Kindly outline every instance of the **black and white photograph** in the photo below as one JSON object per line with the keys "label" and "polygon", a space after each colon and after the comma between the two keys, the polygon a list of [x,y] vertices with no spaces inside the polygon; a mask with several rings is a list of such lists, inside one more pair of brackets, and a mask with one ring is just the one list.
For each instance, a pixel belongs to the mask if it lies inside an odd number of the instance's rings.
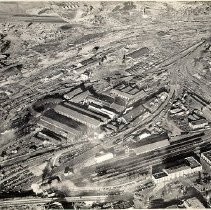
{"label": "black and white photograph", "polygon": [[97,209],[174,209],[181,208],[194,209],[202,209],[211,208],[211,1],[59,1],[0,1],[0,210]]}

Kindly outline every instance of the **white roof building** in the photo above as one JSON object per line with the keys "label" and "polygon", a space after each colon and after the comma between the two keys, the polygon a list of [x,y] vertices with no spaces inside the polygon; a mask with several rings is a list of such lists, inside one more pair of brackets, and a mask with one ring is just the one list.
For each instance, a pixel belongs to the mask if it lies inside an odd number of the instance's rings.
{"label": "white roof building", "polygon": [[114,157],[113,153],[109,152],[110,153],[100,153],[99,155],[95,156],[95,161],[98,163],[100,163],[113,158]]}

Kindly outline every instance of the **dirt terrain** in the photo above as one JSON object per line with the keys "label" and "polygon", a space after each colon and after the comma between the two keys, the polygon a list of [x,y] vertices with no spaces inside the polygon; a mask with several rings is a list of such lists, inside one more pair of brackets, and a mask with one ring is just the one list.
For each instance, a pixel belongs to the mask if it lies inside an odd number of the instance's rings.
{"label": "dirt terrain", "polygon": [[[0,2],[0,137],[0,157],[1,161],[0,168],[4,167],[0,175],[5,178],[0,184],[5,183],[5,192],[11,190],[14,184],[13,177],[18,179],[14,192],[26,191],[31,189],[31,184],[41,180],[47,174],[42,173],[43,167],[45,172],[53,169],[46,163],[53,157],[58,157],[68,149],[73,157],[79,155],[90,148],[97,146],[93,142],[75,146],[78,150],[69,145],[45,145],[36,139],[37,123],[43,110],[54,106],[64,100],[63,95],[77,85],[83,84],[83,88],[91,85],[98,91],[105,91],[109,86],[114,87],[118,82],[134,80],[139,87],[146,83],[149,93],[158,91],[160,87],[170,90],[165,102],[153,115],[138,123],[133,130],[133,126],[124,129],[126,141],[135,132],[144,127],[144,122],[147,128],[161,121],[166,122],[165,129],[173,130],[175,135],[183,131],[181,127],[176,127],[176,120],[171,119],[167,123],[167,111],[174,102],[177,96],[182,95],[184,88],[206,97],[207,103],[211,102],[210,86],[211,70],[210,66],[211,2],[205,2],[100,2],[44,2],[40,3],[14,2]],[[37,166],[41,167],[38,175],[33,174]],[[33,162],[33,167],[27,167]],[[58,171],[59,167],[51,171]],[[13,165],[18,162],[17,168]],[[119,140],[117,135],[114,140]],[[147,123],[153,119],[153,123]],[[119,136],[124,136],[121,132]],[[82,184],[86,185],[86,180]],[[8,187],[10,182],[12,187]],[[210,115],[209,107],[207,109]]]}

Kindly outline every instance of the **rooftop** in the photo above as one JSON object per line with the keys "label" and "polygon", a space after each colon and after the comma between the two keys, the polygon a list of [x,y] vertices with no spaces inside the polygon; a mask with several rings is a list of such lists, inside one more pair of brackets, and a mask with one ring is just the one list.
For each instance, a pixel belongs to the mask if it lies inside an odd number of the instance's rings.
{"label": "rooftop", "polygon": [[185,200],[184,204],[191,208],[195,209],[199,209],[203,208],[204,210],[205,206],[199,201],[200,200],[195,197],[192,198],[188,198],[190,199]]}
{"label": "rooftop", "polygon": [[191,168],[195,168],[201,166],[201,164],[193,157],[191,156],[184,159],[187,160],[188,163]]}
{"label": "rooftop", "polygon": [[137,106],[136,108],[134,108],[128,112],[123,116],[125,120],[130,121],[133,119],[134,119],[142,114],[144,114],[142,113],[146,110],[145,109],[142,105]]}
{"label": "rooftop", "polygon": [[111,96],[104,94],[95,94],[94,96],[90,96],[89,98],[94,100],[98,100],[104,102],[105,103],[109,103],[110,104],[114,102],[114,100]]}
{"label": "rooftop", "polygon": [[44,117],[45,116],[52,119],[57,121],[70,127],[79,129],[80,130],[85,128],[83,124],[67,117],[58,113],[51,109],[47,111],[44,113]]}
{"label": "rooftop", "polygon": [[78,111],[78,110],[72,108],[71,106],[67,108],[67,107],[59,105],[58,104],[55,108],[55,111],[61,114],[71,118],[82,123],[93,125],[95,127],[99,127],[101,123],[101,120],[99,119],[94,118],[94,117],[89,115],[84,112],[83,113]]}
{"label": "rooftop", "polygon": [[70,98],[70,99],[77,95],[78,94],[82,93],[84,91],[80,88],[82,87],[78,87],[74,89],[73,89],[69,92],[64,95],[66,97]]}
{"label": "rooftop", "polygon": [[48,124],[49,125],[51,125],[51,126],[56,128],[67,133],[72,133],[70,134],[77,135],[79,132],[80,131],[72,127],[68,126],[53,119],[45,116],[42,116],[39,123],[45,127],[49,128]]}
{"label": "rooftop", "polygon": [[164,134],[154,134],[150,136],[138,141],[139,142],[133,143],[132,142],[129,146],[132,148],[136,148],[146,145],[150,144],[149,145],[157,142],[161,142],[169,139],[168,138],[168,137],[166,133],[162,133]]}
{"label": "rooftop", "polygon": [[202,124],[207,123],[207,120],[205,119],[199,119],[197,120],[189,122],[193,125],[198,125]]}
{"label": "rooftop", "polygon": [[76,103],[78,103],[82,101],[90,95],[92,94],[87,90],[87,91],[82,92],[74,96],[71,100],[72,101]]}
{"label": "rooftop", "polygon": [[168,174],[162,171],[161,172],[153,174],[153,177],[156,179],[158,179],[168,176]]}
{"label": "rooftop", "polygon": [[71,102],[67,102],[63,103],[63,106],[69,109],[73,110],[78,111],[78,112],[91,117],[99,120],[103,121],[107,119],[107,116],[104,114],[96,112],[92,110],[89,110],[88,107],[78,104],[70,103]]}
{"label": "rooftop", "polygon": [[210,151],[205,152],[201,153],[208,159],[211,160],[211,149]]}
{"label": "rooftop", "polygon": [[193,157],[191,156],[186,158],[176,159],[176,158],[172,161],[157,165],[153,167],[153,173],[159,173],[164,170],[165,170],[165,172],[169,174],[173,173],[187,169],[194,168],[200,166],[200,163]]}
{"label": "rooftop", "polygon": [[116,89],[112,89],[111,92],[112,93],[126,99],[128,99],[128,100],[133,98],[134,96],[129,94]]}
{"label": "rooftop", "polygon": [[110,107],[112,109],[116,111],[116,112],[120,112],[124,111],[125,107],[115,103],[112,103]]}
{"label": "rooftop", "polygon": [[181,171],[191,168],[185,164],[180,164],[182,165],[178,165],[173,167],[165,168],[164,170],[169,174]]}

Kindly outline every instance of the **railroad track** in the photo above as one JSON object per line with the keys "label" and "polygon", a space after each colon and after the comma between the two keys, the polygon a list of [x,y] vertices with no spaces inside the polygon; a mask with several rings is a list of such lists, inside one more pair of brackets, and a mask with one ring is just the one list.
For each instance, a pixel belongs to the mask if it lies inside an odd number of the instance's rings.
{"label": "railroad track", "polygon": [[[134,157],[134,159],[127,161],[126,160],[118,163],[112,163],[115,165],[110,164],[110,166],[101,166],[101,168],[98,168],[98,174],[101,170],[106,171],[112,170],[116,172],[112,173],[114,174],[110,173],[112,175],[106,174],[105,177],[109,177],[115,176],[122,173],[131,171],[136,170],[146,169],[145,167],[150,165],[154,163],[155,164],[161,162],[167,158],[172,157],[181,153],[185,153],[193,151],[201,145],[205,145],[210,143],[210,141],[209,137],[207,137],[203,139],[203,140],[199,138],[195,138],[188,140],[185,142],[180,142],[171,146],[164,148],[161,149],[163,150],[153,151],[151,154],[146,156]],[[99,176],[100,179],[103,179],[104,176]],[[152,154],[152,153],[154,153],[156,154]]]}

